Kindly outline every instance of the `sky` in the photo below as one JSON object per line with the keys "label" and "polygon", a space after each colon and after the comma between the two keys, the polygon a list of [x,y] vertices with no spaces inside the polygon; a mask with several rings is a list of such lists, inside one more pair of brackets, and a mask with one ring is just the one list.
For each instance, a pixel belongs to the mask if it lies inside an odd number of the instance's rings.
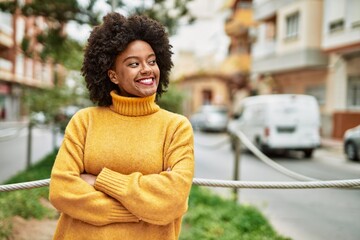
{"label": "sky", "polygon": [[229,39],[224,30],[225,19],[228,13],[224,11],[221,11],[224,1],[222,0],[194,0],[190,6],[192,11],[197,17],[197,21],[191,25],[187,25],[181,26],[176,35],[171,37],[170,41],[174,47],[175,54],[179,51],[185,50],[194,52],[197,57],[203,57],[210,54],[213,54],[217,60],[221,61],[226,56],[229,43]]}
{"label": "sky", "polygon": [[[170,42],[173,46],[173,49],[175,56],[181,51],[192,51],[196,56],[200,58],[210,54],[215,55],[215,60],[220,61],[226,57],[229,39],[224,32],[224,27],[225,19],[228,13],[221,10],[224,3],[224,0],[193,0],[189,6],[191,12],[197,17],[197,21],[190,25],[181,25],[176,34],[170,37]],[[75,39],[80,41],[85,42],[89,35],[91,30],[90,26],[80,26],[74,23],[70,23],[67,27],[70,36]],[[111,10],[110,6],[105,3],[105,1],[99,1],[95,9],[100,9],[105,13]],[[142,0],[129,0],[129,4],[138,4],[142,2]],[[85,2],[88,0],[79,0],[80,4]]]}

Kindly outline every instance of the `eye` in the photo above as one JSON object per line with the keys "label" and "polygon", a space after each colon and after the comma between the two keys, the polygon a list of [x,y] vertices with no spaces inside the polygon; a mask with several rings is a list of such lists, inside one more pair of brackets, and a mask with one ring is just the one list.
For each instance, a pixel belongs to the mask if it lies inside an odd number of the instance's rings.
{"label": "eye", "polygon": [[140,63],[134,62],[127,65],[130,67],[135,68],[136,67],[140,65],[138,64]]}
{"label": "eye", "polygon": [[156,59],[149,61],[149,64],[152,65],[156,65]]}

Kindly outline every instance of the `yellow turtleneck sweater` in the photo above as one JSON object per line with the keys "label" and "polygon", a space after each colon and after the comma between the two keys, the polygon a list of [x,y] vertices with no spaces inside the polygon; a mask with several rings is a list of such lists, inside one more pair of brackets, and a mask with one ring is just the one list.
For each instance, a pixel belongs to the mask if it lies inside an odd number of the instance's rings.
{"label": "yellow turtleneck sweater", "polygon": [[[163,240],[178,239],[181,225],[181,218],[187,210],[187,201],[192,182],[194,170],[193,133],[189,121],[183,116],[163,110],[154,102],[155,95],[144,98],[131,98],[123,97],[111,92],[113,103],[110,107],[92,107],[81,110],[75,114],[67,126],[64,139],[57,156],[51,173],[50,194],[50,201],[61,213],[55,234],[54,239],[84,239],[109,240],[113,239],[130,240]],[[80,173],[86,173],[97,175],[95,186],[91,186],[80,178]]]}

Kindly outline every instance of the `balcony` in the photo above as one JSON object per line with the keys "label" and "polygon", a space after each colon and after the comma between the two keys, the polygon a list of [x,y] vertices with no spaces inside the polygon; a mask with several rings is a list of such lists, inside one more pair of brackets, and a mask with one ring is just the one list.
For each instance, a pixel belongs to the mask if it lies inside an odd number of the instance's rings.
{"label": "balcony", "polygon": [[358,28],[346,28],[339,31],[331,32],[329,31],[322,40],[322,48],[326,51],[332,51],[337,49],[341,49],[357,45],[358,47],[360,44],[360,27],[356,27]]}
{"label": "balcony", "polygon": [[13,66],[12,62],[3,58],[0,58],[0,80],[11,81],[13,78],[12,70]]}
{"label": "balcony", "polygon": [[3,49],[11,48],[13,45],[14,44],[12,39],[11,36],[8,35],[1,31],[1,28],[0,31],[0,50]]}
{"label": "balcony", "polygon": [[13,32],[12,23],[12,15],[7,13],[1,12],[0,13],[0,51],[2,47],[3,48],[10,48],[14,45],[12,37]]}
{"label": "balcony", "polygon": [[255,43],[252,45],[252,49],[251,51],[253,59],[258,59],[267,57],[275,54],[276,50],[276,41],[274,40],[270,40],[263,42],[259,43]]}
{"label": "balcony", "polygon": [[317,48],[307,48],[301,49],[291,52],[287,52],[283,54],[279,54],[275,52],[273,55],[260,58],[253,59],[252,71],[258,73],[272,73],[304,69],[313,68],[325,68],[328,64],[328,60],[327,56],[321,49]]}
{"label": "balcony", "polygon": [[254,19],[257,21],[262,21],[272,17],[276,15],[276,11],[282,7],[286,6],[286,5],[295,1],[297,0],[254,0],[253,4],[254,8]]}
{"label": "balcony", "polygon": [[254,25],[252,11],[251,9],[238,9],[234,14],[226,23],[225,26],[225,32],[230,36],[239,36],[247,33],[247,29],[252,26]]}
{"label": "balcony", "polygon": [[2,58],[0,58],[0,70],[10,72],[12,71],[13,66],[12,62],[6,59]]}

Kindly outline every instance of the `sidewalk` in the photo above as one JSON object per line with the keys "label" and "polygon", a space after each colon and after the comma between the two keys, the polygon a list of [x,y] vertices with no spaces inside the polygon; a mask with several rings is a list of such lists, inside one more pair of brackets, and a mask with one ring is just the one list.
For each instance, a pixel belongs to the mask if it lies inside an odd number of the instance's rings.
{"label": "sidewalk", "polygon": [[337,153],[343,154],[344,153],[343,148],[343,141],[341,139],[323,138],[321,140],[321,144],[320,148],[323,148],[332,152]]}
{"label": "sidewalk", "polygon": [[325,157],[327,163],[331,163],[337,165],[339,165],[348,164],[352,162],[348,160],[344,152],[343,141],[340,139],[322,138],[321,141],[321,145],[315,152],[315,154],[321,158],[318,159],[323,160],[322,156],[323,157]]}

